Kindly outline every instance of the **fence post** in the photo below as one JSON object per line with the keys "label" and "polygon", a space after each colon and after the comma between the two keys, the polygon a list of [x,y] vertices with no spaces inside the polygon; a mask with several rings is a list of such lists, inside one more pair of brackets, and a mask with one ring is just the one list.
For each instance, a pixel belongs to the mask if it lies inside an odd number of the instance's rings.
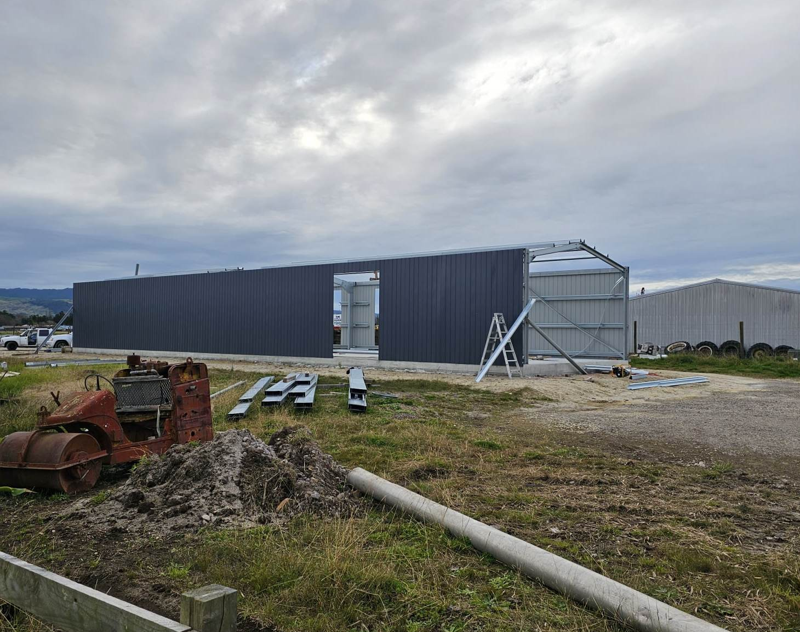
{"label": "fence post", "polygon": [[192,590],[182,594],[180,622],[198,632],[235,632],[237,620],[237,604],[238,592],[234,589],[215,584]]}
{"label": "fence post", "polygon": [[740,320],[739,325],[739,339],[741,346],[742,357],[746,352],[745,344],[744,339],[745,341],[744,328],[744,322]]}

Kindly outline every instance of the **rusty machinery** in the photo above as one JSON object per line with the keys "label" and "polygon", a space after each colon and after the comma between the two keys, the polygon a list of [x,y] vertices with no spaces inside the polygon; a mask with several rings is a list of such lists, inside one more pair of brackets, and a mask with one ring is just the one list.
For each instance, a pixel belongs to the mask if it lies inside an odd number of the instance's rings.
{"label": "rusty machinery", "polygon": [[[44,405],[39,412],[35,431],[10,433],[0,444],[0,485],[46,488],[75,493],[91,489],[98,480],[103,464],[118,464],[136,461],[148,454],[161,454],[174,444],[211,440],[213,435],[208,373],[204,363],[195,363],[189,358],[184,363],[144,362],[136,355],[128,356],[128,367],[116,373],[111,380],[96,374],[89,375],[84,379],[85,392],[72,393],[61,402],[58,394],[51,394],[58,408],[50,413]],[[104,380],[113,392],[100,387]]]}

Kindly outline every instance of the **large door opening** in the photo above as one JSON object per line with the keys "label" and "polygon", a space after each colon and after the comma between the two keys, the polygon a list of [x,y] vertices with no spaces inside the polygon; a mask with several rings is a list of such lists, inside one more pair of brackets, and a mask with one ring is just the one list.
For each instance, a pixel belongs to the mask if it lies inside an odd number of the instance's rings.
{"label": "large door opening", "polygon": [[333,280],[334,299],[333,312],[333,345],[334,353],[362,353],[377,354],[379,349],[380,331],[380,313],[379,308],[380,286],[380,277],[379,270],[361,273],[335,274]]}

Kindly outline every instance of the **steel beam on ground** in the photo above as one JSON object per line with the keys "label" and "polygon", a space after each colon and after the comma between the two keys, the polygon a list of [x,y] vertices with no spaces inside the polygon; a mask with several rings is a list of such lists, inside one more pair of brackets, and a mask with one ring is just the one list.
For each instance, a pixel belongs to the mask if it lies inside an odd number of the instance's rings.
{"label": "steel beam on ground", "polygon": [[266,389],[264,397],[261,404],[263,406],[277,406],[282,404],[286,399],[290,391],[295,385],[295,372],[288,375],[283,379]]}
{"label": "steel beam on ground", "polygon": [[367,389],[363,374],[363,370],[359,368],[350,368],[349,373],[348,405],[349,411],[358,412],[365,412],[367,407],[367,403],[366,399]]}
{"label": "steel beam on ground", "polygon": [[306,373],[299,373],[295,375],[294,387],[289,391],[288,396],[291,398],[303,397],[313,388],[316,386],[318,379],[318,374]]}
{"label": "steel beam on ground", "polygon": [[273,381],[274,376],[265,376],[260,379],[240,397],[235,407],[229,412],[227,416],[229,420],[237,420],[245,417],[252,403],[262,390]]}
{"label": "steel beam on ground", "polygon": [[299,396],[294,399],[294,405],[296,409],[310,409],[313,407],[317,385],[316,380],[305,392],[305,393]]}
{"label": "steel beam on ground", "polygon": [[669,387],[693,384],[698,384],[710,382],[708,378],[701,376],[692,376],[692,377],[652,381],[639,384],[632,384],[628,386],[628,390],[639,390],[647,388],[662,387]]}

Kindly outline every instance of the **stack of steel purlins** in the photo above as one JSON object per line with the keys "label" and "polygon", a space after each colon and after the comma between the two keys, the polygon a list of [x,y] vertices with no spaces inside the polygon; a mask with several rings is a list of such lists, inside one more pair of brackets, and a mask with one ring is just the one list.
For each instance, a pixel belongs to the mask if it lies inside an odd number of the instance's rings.
{"label": "stack of steel purlins", "polygon": [[245,417],[251,405],[254,400],[266,386],[272,382],[274,378],[273,376],[265,376],[260,379],[240,397],[237,404],[227,415],[228,420],[233,421],[241,419]]}
{"label": "stack of steel purlins", "polygon": [[261,406],[276,406],[280,405],[285,401],[295,384],[295,378],[296,374],[293,373],[288,375],[282,380],[269,387],[265,392],[265,396],[262,402]]}
{"label": "stack of steel purlins", "polygon": [[313,405],[318,378],[318,374],[312,374],[306,373],[296,375],[295,383],[297,384],[289,393],[289,397],[293,398],[295,408],[302,409],[311,409]]}
{"label": "stack of steel purlins", "polygon": [[637,380],[644,379],[650,376],[649,371],[640,369],[631,368],[630,379],[633,380]]}
{"label": "stack of steel purlins", "polygon": [[659,387],[669,387],[693,384],[700,384],[709,382],[708,378],[701,376],[693,376],[691,377],[652,381],[639,384],[633,384],[628,386],[628,390],[638,390],[646,388]]}
{"label": "stack of steel purlins", "polygon": [[364,378],[362,369],[358,368],[351,368],[349,371],[349,382],[348,407],[350,411],[359,412],[365,412],[367,407],[367,403],[366,399],[367,389]]}

